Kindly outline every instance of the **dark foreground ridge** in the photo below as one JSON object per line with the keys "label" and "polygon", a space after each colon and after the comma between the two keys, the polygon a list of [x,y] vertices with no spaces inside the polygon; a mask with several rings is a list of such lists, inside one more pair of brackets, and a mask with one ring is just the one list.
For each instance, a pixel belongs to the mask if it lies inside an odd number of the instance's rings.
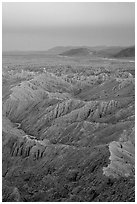
{"label": "dark foreground ridge", "polygon": [[67,202],[135,202],[135,164],[135,143],[134,122],[135,118],[134,107],[134,64],[125,62],[106,62],[101,66],[96,63],[92,65],[78,65],[46,66],[42,69],[33,68],[28,66],[22,70],[15,66],[14,68],[6,67],[3,71],[3,129],[2,133],[3,143],[3,201],[8,202]]}

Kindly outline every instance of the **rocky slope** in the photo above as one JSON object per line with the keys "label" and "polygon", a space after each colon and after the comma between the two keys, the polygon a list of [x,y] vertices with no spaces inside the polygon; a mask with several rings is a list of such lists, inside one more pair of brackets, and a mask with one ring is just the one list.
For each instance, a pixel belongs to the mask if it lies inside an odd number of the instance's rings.
{"label": "rocky slope", "polygon": [[16,201],[37,202],[41,201],[70,202],[113,201],[129,201],[134,201],[134,144],[134,82],[134,77],[129,71],[114,71],[110,69],[92,69],[93,74],[86,74],[90,71],[87,68],[86,73],[73,73],[70,81],[70,75],[63,70],[60,76],[46,71],[41,74],[36,74],[27,80],[21,78],[20,82],[15,81],[15,76],[10,75],[8,82],[4,79],[3,108],[3,188],[3,201]]}

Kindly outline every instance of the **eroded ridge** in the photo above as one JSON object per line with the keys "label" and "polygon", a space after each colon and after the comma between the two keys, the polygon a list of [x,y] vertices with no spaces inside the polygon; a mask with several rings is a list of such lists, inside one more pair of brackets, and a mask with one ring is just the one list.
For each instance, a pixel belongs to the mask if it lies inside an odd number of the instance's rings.
{"label": "eroded ridge", "polygon": [[119,177],[124,176],[122,177],[134,176],[135,174],[135,132],[134,128],[135,127],[131,128],[127,131],[128,130],[123,130],[123,133],[122,133],[120,138],[119,141],[114,141],[109,144],[110,158],[110,164],[106,167],[103,168],[103,172],[106,176],[110,176],[118,178]]}

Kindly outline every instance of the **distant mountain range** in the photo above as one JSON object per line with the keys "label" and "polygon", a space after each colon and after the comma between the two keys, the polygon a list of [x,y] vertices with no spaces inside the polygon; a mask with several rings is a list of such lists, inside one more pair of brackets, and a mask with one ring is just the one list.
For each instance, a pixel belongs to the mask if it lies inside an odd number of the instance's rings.
{"label": "distant mountain range", "polygon": [[47,53],[50,54],[55,54],[56,55],[63,54],[63,52],[66,52],[70,50],[77,49],[82,49],[80,48],[84,49],[82,48],[87,49],[89,49],[90,53],[92,51],[98,51],[103,49],[107,49],[107,46],[97,46],[93,47],[87,46],[58,46],[54,47],[50,49],[47,50]]}
{"label": "distant mountain range", "polygon": [[121,51],[114,55],[114,57],[120,58],[121,57],[135,57],[135,46],[131,47],[125,49],[122,49]]}
{"label": "distant mountain range", "polygon": [[74,48],[76,49],[71,49],[60,54],[60,55],[65,56],[87,56],[93,53],[94,51],[89,50],[91,49],[85,48]]}
{"label": "distant mountain range", "polygon": [[103,46],[91,47],[85,46],[81,47],[69,46],[64,47],[62,46],[58,46],[60,47],[55,47],[48,50],[47,53],[49,54],[53,54],[63,56],[73,57],[84,56],[94,56],[99,57],[116,58],[135,57],[135,46],[129,47],[112,46],[106,47],[108,46]]}

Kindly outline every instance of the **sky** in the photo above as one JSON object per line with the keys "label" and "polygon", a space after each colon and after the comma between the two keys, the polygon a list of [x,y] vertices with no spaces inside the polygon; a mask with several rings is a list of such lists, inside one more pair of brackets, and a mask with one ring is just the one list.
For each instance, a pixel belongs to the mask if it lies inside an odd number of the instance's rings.
{"label": "sky", "polygon": [[35,50],[46,50],[55,46],[97,46],[101,45],[112,46],[129,46],[135,44],[135,3],[131,2],[132,3],[127,2],[123,3],[117,2],[111,2],[107,3],[103,2],[99,3],[87,2],[79,2],[74,3],[74,2],[61,3],[57,2],[53,3],[43,2],[39,3],[33,2],[14,2],[3,2],[2,5],[2,47],[3,51],[22,50],[22,51]]}

